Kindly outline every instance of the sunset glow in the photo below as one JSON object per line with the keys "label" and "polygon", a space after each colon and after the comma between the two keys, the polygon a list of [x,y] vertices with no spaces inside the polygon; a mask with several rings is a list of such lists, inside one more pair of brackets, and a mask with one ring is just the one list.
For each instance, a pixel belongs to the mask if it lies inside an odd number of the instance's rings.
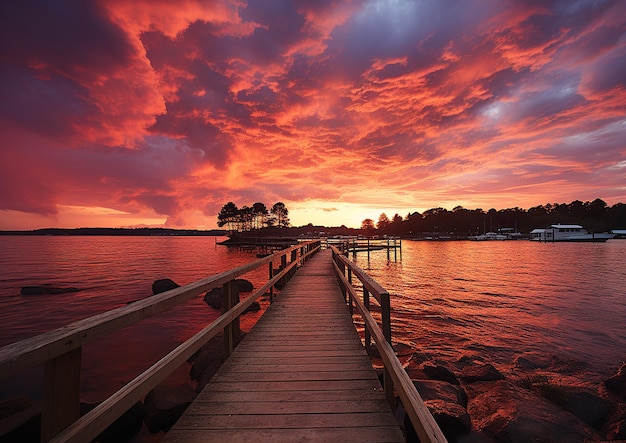
{"label": "sunset glow", "polygon": [[0,135],[0,229],[95,226],[104,227],[152,226],[215,229],[219,210],[229,200],[240,206],[281,201],[287,206],[292,225],[360,226],[362,219],[427,210],[434,207],[507,208],[602,198],[608,205],[626,201],[626,1],[464,1],[460,2],[377,0],[351,2],[215,0],[154,1],[96,0],[80,2],[3,1],[0,7]]}

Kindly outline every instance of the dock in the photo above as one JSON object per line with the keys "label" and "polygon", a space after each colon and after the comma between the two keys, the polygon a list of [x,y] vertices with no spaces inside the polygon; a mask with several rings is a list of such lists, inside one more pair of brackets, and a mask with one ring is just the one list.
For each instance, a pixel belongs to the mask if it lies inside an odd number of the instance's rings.
{"label": "dock", "polygon": [[[422,443],[442,443],[447,440],[392,349],[390,294],[334,245],[323,249],[319,238],[299,243],[249,263],[78,321],[60,328],[0,348],[0,379],[10,378],[33,366],[44,365],[41,416],[41,442],[74,443],[97,440],[101,433],[219,334],[223,334],[227,360],[165,437],[164,442],[245,441],[316,441],[403,442],[404,435],[393,412],[399,401]],[[222,288],[222,315],[169,352],[84,415],[80,415],[80,388],[82,348],[116,331],[177,306],[216,288]],[[235,346],[240,316],[257,300],[269,293],[271,304],[242,342]],[[268,281],[247,296],[239,298],[234,280],[267,266]],[[381,382],[368,356],[374,345],[382,361]],[[360,317],[363,327],[362,337],[353,326],[353,315]],[[370,302],[377,308],[376,319],[370,311]]]}
{"label": "dock", "polygon": [[252,330],[236,348],[222,367],[165,437],[164,442],[235,441],[239,442],[316,441],[404,442],[405,438],[395,418],[376,373],[353,325],[351,316],[334,273],[330,249],[315,255],[288,283]]}

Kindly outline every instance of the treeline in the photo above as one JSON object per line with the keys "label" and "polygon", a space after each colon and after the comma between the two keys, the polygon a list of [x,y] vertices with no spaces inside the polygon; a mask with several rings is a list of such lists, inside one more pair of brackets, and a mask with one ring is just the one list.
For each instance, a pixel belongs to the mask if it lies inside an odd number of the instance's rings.
{"label": "treeline", "polygon": [[288,227],[290,223],[288,216],[289,212],[284,203],[280,202],[275,203],[269,211],[265,204],[260,202],[255,203],[251,206],[245,206],[238,208],[236,204],[232,201],[225,204],[218,214],[218,226],[222,227],[226,226],[230,232],[242,232],[277,227],[281,228]]}
{"label": "treeline", "polygon": [[381,214],[375,223],[371,218],[362,221],[361,231],[378,234],[408,236],[426,232],[448,233],[459,236],[472,235],[504,228],[513,228],[522,233],[529,233],[533,228],[545,227],[556,223],[581,225],[591,232],[602,232],[614,229],[626,229],[626,204],[619,203],[609,207],[601,198],[590,202],[574,201],[568,204],[550,203],[533,207],[527,210],[517,208],[497,210],[469,209],[458,206],[450,211],[444,208],[432,208],[423,213],[413,212],[403,218],[397,214],[390,219],[385,213]]}
{"label": "treeline", "polygon": [[145,227],[139,228],[95,228],[85,227],[83,228],[46,228],[24,231],[0,231],[0,235],[39,235],[62,236],[218,236],[226,234],[224,230],[202,230],[184,229],[162,228],[149,228]]}

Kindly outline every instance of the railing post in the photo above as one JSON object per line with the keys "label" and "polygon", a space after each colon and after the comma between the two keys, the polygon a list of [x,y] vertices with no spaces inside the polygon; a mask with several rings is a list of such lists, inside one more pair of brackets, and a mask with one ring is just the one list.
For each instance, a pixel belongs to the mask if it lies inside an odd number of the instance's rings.
{"label": "railing post", "polygon": [[[269,269],[269,278],[270,280],[274,277],[273,272],[273,263],[271,260],[268,265]],[[274,287],[273,285],[269,288],[270,304],[273,303],[274,295]]]}
{"label": "railing post", "polygon": [[41,430],[41,441],[45,443],[70,425],[79,418],[80,398],[80,376],[82,347],[80,347],[46,362],[44,372],[43,402]]}
{"label": "railing post", "polygon": [[[291,263],[292,263],[296,262],[297,258],[297,249],[295,249],[291,251]],[[297,269],[297,265],[295,266],[293,266],[290,273],[290,279],[294,275]]]}
{"label": "railing post", "polygon": [[[239,319],[237,319],[225,326],[224,331],[225,357],[230,356],[234,348],[234,340],[235,332],[238,333]],[[229,311],[234,305],[233,301],[234,285],[232,280],[223,285],[222,290],[222,313]]]}
{"label": "railing post", "polygon": [[[287,265],[287,258],[286,254],[283,254],[281,257],[281,271],[285,269]],[[281,279],[281,287],[282,289],[285,285],[287,280],[285,276],[284,275]]]}
{"label": "railing post", "polygon": [[[391,329],[390,300],[389,292],[380,294],[380,299],[382,319],[382,328],[383,334],[387,342],[392,346]],[[383,385],[387,399],[390,405],[395,408],[395,401],[393,383],[389,370],[383,366]]]}
{"label": "railing post", "polygon": [[[368,354],[369,356],[371,352],[371,333],[367,327],[366,325],[365,328],[365,347]],[[365,307],[368,312],[370,311],[370,305],[369,292],[364,286],[363,291],[363,302]]]}

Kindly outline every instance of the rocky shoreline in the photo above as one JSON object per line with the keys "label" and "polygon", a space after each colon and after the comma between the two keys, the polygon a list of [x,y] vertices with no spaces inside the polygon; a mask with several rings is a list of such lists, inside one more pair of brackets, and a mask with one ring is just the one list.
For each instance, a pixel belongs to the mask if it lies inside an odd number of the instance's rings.
{"label": "rocky shoreline", "polygon": [[[394,348],[421,396],[449,441],[463,443],[496,442],[553,442],[626,441],[626,363],[622,362],[614,374],[596,386],[584,385],[578,382],[584,375],[584,362],[564,361],[553,356],[517,355],[512,363],[514,373],[505,375],[485,357],[463,357],[454,363],[440,361],[434,356],[419,352],[403,344],[396,344]],[[144,424],[150,433],[167,432],[225,361],[223,336],[216,336],[189,360],[189,382],[177,386],[161,385],[152,390],[143,401],[139,402],[97,438],[102,442],[132,441]],[[0,437],[0,443],[38,441],[40,421],[36,406],[29,399],[19,398],[0,402],[0,424],[20,414],[27,416],[20,427]],[[398,400],[396,416],[405,429],[408,443],[419,441]],[[174,282],[166,279],[153,282],[153,295],[179,286]],[[220,309],[221,294],[217,289],[206,294],[205,302],[215,309]],[[237,281],[237,291],[248,292],[253,289],[249,281]],[[381,363],[374,348],[372,358],[375,367],[380,367]],[[82,404],[80,413],[85,413],[96,405]],[[237,339],[237,343],[244,337],[242,332]]]}

